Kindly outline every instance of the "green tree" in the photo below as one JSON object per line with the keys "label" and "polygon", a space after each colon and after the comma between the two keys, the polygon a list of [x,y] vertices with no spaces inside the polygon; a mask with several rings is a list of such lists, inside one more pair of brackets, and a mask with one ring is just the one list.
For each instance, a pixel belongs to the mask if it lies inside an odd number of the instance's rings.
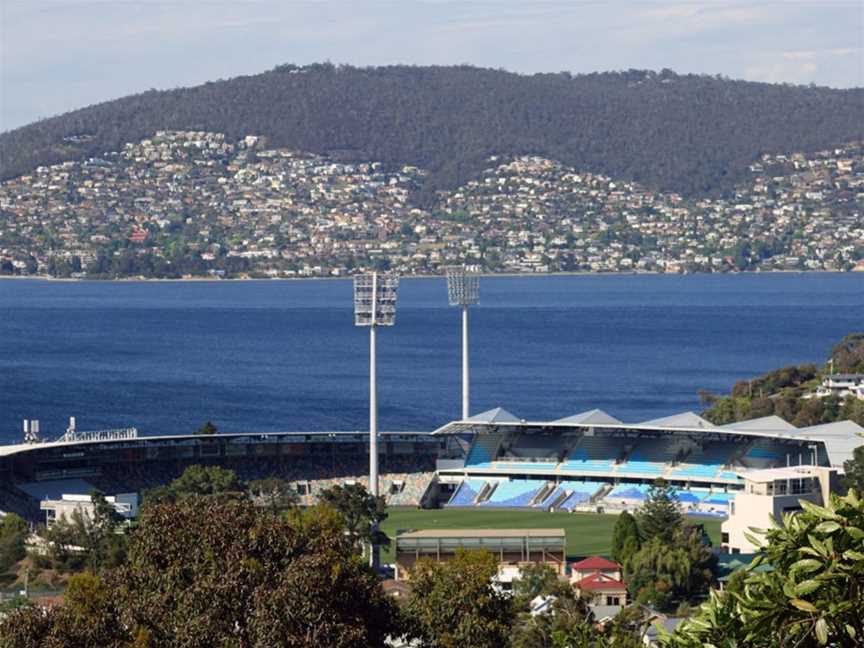
{"label": "green tree", "polygon": [[354,553],[339,515],[323,505],[303,511],[294,508],[282,517],[267,514],[248,502],[208,498],[146,507],[130,547],[127,565],[111,573],[111,580],[126,626],[147,632],[154,646],[186,646],[190,648],[233,646],[262,648],[297,647],[313,645],[353,647],[382,645],[385,635],[397,633],[395,612],[374,575]]}
{"label": "green tree", "polygon": [[420,644],[427,648],[498,648],[507,644],[513,620],[511,600],[494,588],[492,580],[498,573],[497,559],[486,552],[471,552],[459,551],[451,561],[440,563],[422,559],[412,568],[410,578],[412,591],[404,610]]}
{"label": "green tree", "polygon": [[674,494],[674,489],[661,479],[657,479],[649,491],[645,502],[638,513],[638,528],[645,541],[657,538],[668,544],[684,524],[684,517],[677,499]]}
{"label": "green tree", "polygon": [[599,628],[586,601],[577,595],[572,588],[558,590],[548,612],[533,617],[525,615],[514,630],[511,648],[641,648],[639,634],[630,627],[629,616],[626,611],[622,611],[620,619]]}
{"label": "green tree", "polygon": [[631,594],[638,602],[651,605],[663,611],[672,611],[678,603],[695,601],[706,594],[715,580],[717,561],[701,527],[683,526],[668,541],[658,536],[653,537],[627,559],[624,565],[625,579]]}
{"label": "green tree", "polygon": [[248,482],[247,487],[249,493],[253,500],[257,505],[267,507],[273,510],[283,510],[296,505],[299,499],[297,492],[290,483],[275,477],[270,477],[262,479]]}
{"label": "green tree", "polygon": [[197,435],[213,435],[217,434],[218,430],[217,426],[208,420],[205,424],[200,427],[195,433]]}
{"label": "green tree", "polygon": [[560,588],[561,582],[557,573],[551,566],[541,563],[524,565],[520,570],[519,578],[513,581],[513,589],[515,608],[525,608],[535,597],[542,595],[549,595],[555,592]]}
{"label": "green tree", "polygon": [[834,372],[859,372],[864,371],[864,333],[853,333],[846,336],[832,349],[830,357],[834,362]]}
{"label": "green tree", "polygon": [[743,592],[713,593],[692,620],[684,623],[674,634],[663,639],[665,648],[695,648],[712,644],[721,648],[793,646],[860,646],[864,640],[864,547],[864,503],[855,490],[850,489],[846,496],[833,495],[825,508],[802,500],[803,511],[786,515],[764,534],[765,543],[750,570],[764,563],[772,566],[772,571],[750,573],[744,583]]}
{"label": "green tree", "polygon": [[23,518],[13,513],[7,513],[0,521],[0,572],[4,572],[26,556],[26,541],[29,534],[29,526]]}
{"label": "green tree", "polygon": [[852,459],[845,462],[844,467],[845,474],[844,481],[847,488],[852,489],[860,493],[864,493],[864,444],[855,448]]}
{"label": "green tree", "polygon": [[613,529],[611,558],[622,565],[632,553],[639,548],[640,541],[639,532],[635,517],[626,511],[623,511],[618,517]]}
{"label": "green tree", "polygon": [[387,518],[385,499],[380,496],[376,498],[368,492],[362,484],[349,484],[334,486],[321,492],[318,498],[336,510],[343,516],[347,530],[358,545],[365,543],[374,543],[378,545],[389,545],[389,538],[382,532],[375,530],[381,522]]}
{"label": "green tree", "polygon": [[134,648],[127,630],[122,626],[109,588],[101,578],[90,573],[82,573],[71,577],[64,593],[64,604],[60,607],[48,609],[29,605],[20,607],[0,622],[0,648]]}
{"label": "green tree", "polygon": [[217,466],[192,465],[186,468],[182,474],[166,486],[154,488],[145,493],[145,502],[181,500],[192,497],[209,497],[240,498],[246,489],[234,471]]}

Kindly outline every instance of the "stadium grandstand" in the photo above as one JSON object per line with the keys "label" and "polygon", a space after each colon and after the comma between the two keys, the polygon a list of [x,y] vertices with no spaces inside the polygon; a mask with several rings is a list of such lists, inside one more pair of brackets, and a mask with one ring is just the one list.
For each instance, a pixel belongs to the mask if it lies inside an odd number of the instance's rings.
{"label": "stadium grandstand", "polygon": [[[654,481],[661,478],[670,484],[686,513],[726,518],[734,496],[744,488],[746,476],[761,470],[803,465],[840,469],[862,440],[863,429],[850,420],[800,429],[774,416],[717,427],[692,412],[636,423],[625,423],[598,409],[548,422],[525,421],[500,408],[447,424],[432,432],[396,432],[380,434],[381,491],[389,505],[480,509],[613,512],[640,507]],[[13,511],[33,520],[40,520],[39,501],[100,490],[109,495],[142,491],[172,481],[190,464],[217,465],[234,470],[244,481],[274,476],[294,484],[304,504],[313,504],[322,490],[335,484],[356,483],[368,485],[368,434],[360,432],[205,434],[138,437],[134,434],[77,433],[57,441],[0,446],[0,511]]]}
{"label": "stadium grandstand", "polygon": [[[635,423],[625,423],[597,409],[549,422],[527,422],[500,408],[447,424],[432,434],[449,439],[446,448],[453,450],[437,462],[439,497],[447,508],[486,508],[612,512],[640,507],[654,481],[661,478],[671,485],[684,511],[696,515],[726,517],[735,494],[744,488],[744,477],[761,470],[802,465],[827,467],[842,471],[843,463],[852,458],[854,447],[864,444],[863,429],[851,420],[799,429],[775,415],[719,427],[691,412]],[[464,447],[464,459],[458,458],[459,448]]]}
{"label": "stadium grandstand", "polygon": [[[145,491],[150,488],[169,483],[191,465],[216,465],[234,470],[242,480],[276,477],[292,483],[298,492],[302,503],[313,503],[321,491],[335,484],[358,483],[368,486],[368,434],[359,432],[317,432],[313,433],[276,433],[110,437],[104,434],[80,433],[76,438],[50,442],[34,442],[0,447],[0,512],[11,511],[34,521],[44,520],[39,508],[40,501],[60,499],[64,495],[86,495],[95,488],[109,495]],[[390,505],[419,506],[434,476],[435,462],[444,440],[427,433],[382,433],[379,445],[380,489]]]}

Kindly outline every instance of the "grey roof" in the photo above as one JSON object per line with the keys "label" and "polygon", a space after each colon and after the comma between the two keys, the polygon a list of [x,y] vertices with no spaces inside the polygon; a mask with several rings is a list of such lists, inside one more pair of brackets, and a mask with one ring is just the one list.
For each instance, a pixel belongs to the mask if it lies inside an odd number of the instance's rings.
{"label": "grey roof", "polygon": [[789,431],[798,430],[795,426],[776,415],[772,415],[759,418],[742,421],[720,426],[723,429],[727,430],[750,431]]}
{"label": "grey roof", "polygon": [[642,422],[638,425],[672,428],[695,428],[716,429],[716,426],[691,411],[688,411],[673,415]]}
{"label": "grey roof", "polygon": [[570,416],[559,419],[552,423],[595,424],[614,424],[612,425],[623,424],[620,420],[599,409],[593,409]]}
{"label": "grey roof", "polygon": [[472,416],[465,420],[466,422],[477,423],[496,424],[519,423],[522,421],[514,415],[500,407],[495,408]]}
{"label": "grey roof", "polygon": [[38,500],[42,500],[46,499],[57,500],[61,499],[62,495],[89,495],[95,487],[85,480],[74,478],[76,479],[69,479],[53,480],[20,484],[16,487]]}
{"label": "grey roof", "polygon": [[853,421],[847,420],[824,424],[799,429],[795,436],[802,438],[824,441],[831,466],[842,467],[845,461],[853,459],[854,450],[858,447],[864,445],[864,429]]}

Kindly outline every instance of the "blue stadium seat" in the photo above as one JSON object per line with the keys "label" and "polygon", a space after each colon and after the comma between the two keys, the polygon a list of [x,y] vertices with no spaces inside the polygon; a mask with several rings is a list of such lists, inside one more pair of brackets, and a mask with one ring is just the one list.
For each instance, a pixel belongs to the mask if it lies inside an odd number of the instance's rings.
{"label": "blue stadium seat", "polygon": [[451,498],[445,506],[448,507],[465,507],[474,505],[474,501],[486,482],[483,480],[463,480],[458,487]]}
{"label": "blue stadium seat", "polygon": [[483,507],[512,508],[518,508],[529,507],[532,500],[546,484],[546,481],[530,480],[500,481],[489,499],[479,504]]}

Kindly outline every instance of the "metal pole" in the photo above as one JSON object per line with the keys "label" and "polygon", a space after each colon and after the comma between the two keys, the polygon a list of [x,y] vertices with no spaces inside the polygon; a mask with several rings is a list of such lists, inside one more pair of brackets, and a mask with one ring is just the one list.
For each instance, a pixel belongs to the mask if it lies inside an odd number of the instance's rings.
{"label": "metal pole", "polygon": [[462,370],[463,375],[462,396],[462,419],[465,420],[469,418],[470,414],[470,390],[469,367],[469,349],[468,326],[469,318],[467,305],[463,305],[462,310]]}
{"label": "metal pole", "polygon": [[377,388],[376,383],[377,379],[376,358],[376,326],[373,324],[370,328],[370,409],[369,413],[370,437],[370,493],[377,497],[379,493],[378,482],[377,419]]}
{"label": "metal pole", "polygon": [[[376,500],[379,495],[378,472],[377,399],[376,325],[377,319],[377,273],[372,274],[372,308],[370,332],[370,427],[370,493]],[[370,565],[373,570],[377,570],[380,563],[380,556],[379,547],[372,541],[370,548]],[[377,524],[372,523],[372,530],[373,535],[377,530]]]}

